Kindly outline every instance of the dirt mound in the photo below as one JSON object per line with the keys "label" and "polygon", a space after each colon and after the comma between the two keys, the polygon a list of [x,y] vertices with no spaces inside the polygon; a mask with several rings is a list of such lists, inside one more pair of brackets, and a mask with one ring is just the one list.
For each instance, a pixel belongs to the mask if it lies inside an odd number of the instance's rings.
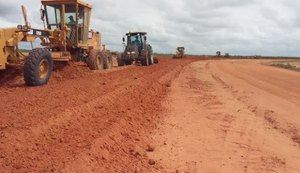
{"label": "dirt mound", "polygon": [[24,84],[22,73],[22,69],[18,68],[17,69],[15,68],[8,68],[8,69],[1,71],[0,72],[0,86],[11,85],[18,85],[23,82]]}
{"label": "dirt mound", "polygon": [[69,62],[67,63],[59,63],[55,64],[51,81],[49,81],[53,83],[67,80],[80,78],[84,77],[89,74],[93,72],[94,71],[89,70],[85,62]]}
{"label": "dirt mound", "polygon": [[[71,79],[81,78],[93,72],[88,69],[86,63],[82,62],[63,62],[61,63],[57,63],[54,65],[54,69],[51,78],[50,83],[55,83]],[[20,86],[24,86],[25,88],[25,83],[23,79],[23,69],[21,68],[9,68],[3,71],[0,71],[0,86],[5,87],[5,86],[9,87]]]}

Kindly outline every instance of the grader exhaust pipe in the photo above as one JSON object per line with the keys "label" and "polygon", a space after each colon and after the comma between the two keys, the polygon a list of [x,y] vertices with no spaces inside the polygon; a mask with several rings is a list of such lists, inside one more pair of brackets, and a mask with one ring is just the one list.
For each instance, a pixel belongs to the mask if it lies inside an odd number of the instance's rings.
{"label": "grader exhaust pipe", "polygon": [[24,19],[25,23],[25,24],[29,30],[30,26],[31,28],[29,21],[28,23],[27,11],[25,6],[23,5],[21,6]]}

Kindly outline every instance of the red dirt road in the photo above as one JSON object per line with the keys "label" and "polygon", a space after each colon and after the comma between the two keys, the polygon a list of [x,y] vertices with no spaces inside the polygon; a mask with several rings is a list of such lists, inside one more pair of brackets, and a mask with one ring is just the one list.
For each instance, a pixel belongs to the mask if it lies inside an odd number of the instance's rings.
{"label": "red dirt road", "polygon": [[132,66],[108,71],[91,72],[80,63],[56,71],[49,84],[41,87],[29,88],[25,86],[20,76],[3,84],[0,89],[0,172],[18,172],[22,173],[27,172],[102,172],[143,171],[157,168],[148,164],[146,153],[147,144],[150,139],[148,135],[154,128],[161,115],[162,108],[161,103],[167,92],[167,86],[180,72],[182,68],[193,60],[175,61],[161,59],[159,64],[147,67]]}
{"label": "red dirt road", "polygon": [[209,60],[197,61],[193,59],[174,60],[161,58],[159,64],[147,67],[131,66],[119,68],[108,71],[90,72],[84,64],[76,63],[64,68],[56,68],[49,85],[31,88],[25,87],[20,75],[13,79],[5,74],[0,81],[0,172],[9,173],[40,172],[61,172],[68,173],[97,172],[300,172],[300,73],[268,66],[260,65],[261,61],[249,60]]}
{"label": "red dirt road", "polygon": [[300,172],[300,73],[283,69],[261,65],[261,61],[251,60],[217,60],[215,61],[199,61],[185,67],[179,76],[173,83],[165,105],[168,115],[160,126],[153,138],[155,139],[156,151],[151,156],[165,166],[166,172],[265,172]]}

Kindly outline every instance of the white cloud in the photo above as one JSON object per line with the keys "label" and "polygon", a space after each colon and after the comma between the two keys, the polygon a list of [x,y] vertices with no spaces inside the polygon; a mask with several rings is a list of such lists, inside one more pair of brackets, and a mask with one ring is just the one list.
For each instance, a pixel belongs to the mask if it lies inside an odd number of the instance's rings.
{"label": "white cloud", "polygon": [[[121,38],[126,32],[137,30],[148,32],[148,37],[156,52],[174,53],[176,47],[181,45],[185,46],[188,53],[199,54],[213,54],[218,50],[232,54],[242,54],[283,55],[296,56],[300,56],[300,14],[298,10],[300,7],[300,2],[296,0],[249,0],[245,1],[237,0],[175,0],[171,1],[167,0],[129,0],[125,1],[121,0],[85,0],[94,6],[92,18],[92,27],[102,33],[102,40],[106,44],[113,50],[122,50]],[[42,27],[42,24],[39,18],[40,1],[26,0],[15,0],[7,1],[1,0],[0,5],[0,27],[4,27],[14,26],[23,22],[20,6],[22,3],[27,6],[29,18],[33,26]]]}

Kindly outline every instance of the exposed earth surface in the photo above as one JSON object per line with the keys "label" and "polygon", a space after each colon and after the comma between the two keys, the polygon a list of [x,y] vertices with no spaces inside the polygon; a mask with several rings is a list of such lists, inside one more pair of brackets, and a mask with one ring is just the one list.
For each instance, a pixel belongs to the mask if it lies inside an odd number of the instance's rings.
{"label": "exposed earth surface", "polygon": [[56,67],[48,84],[40,87],[26,87],[19,71],[8,71],[0,74],[0,172],[7,173],[41,172],[46,173],[61,173],[128,172],[160,172],[175,173],[188,172],[192,173],[201,172],[248,172],[279,172],[300,173],[300,72],[264,65],[273,60],[211,59],[195,57],[175,60],[161,56],[158,64],[146,67],[133,65],[105,71],[90,71],[84,63],[71,63],[64,67]]}

